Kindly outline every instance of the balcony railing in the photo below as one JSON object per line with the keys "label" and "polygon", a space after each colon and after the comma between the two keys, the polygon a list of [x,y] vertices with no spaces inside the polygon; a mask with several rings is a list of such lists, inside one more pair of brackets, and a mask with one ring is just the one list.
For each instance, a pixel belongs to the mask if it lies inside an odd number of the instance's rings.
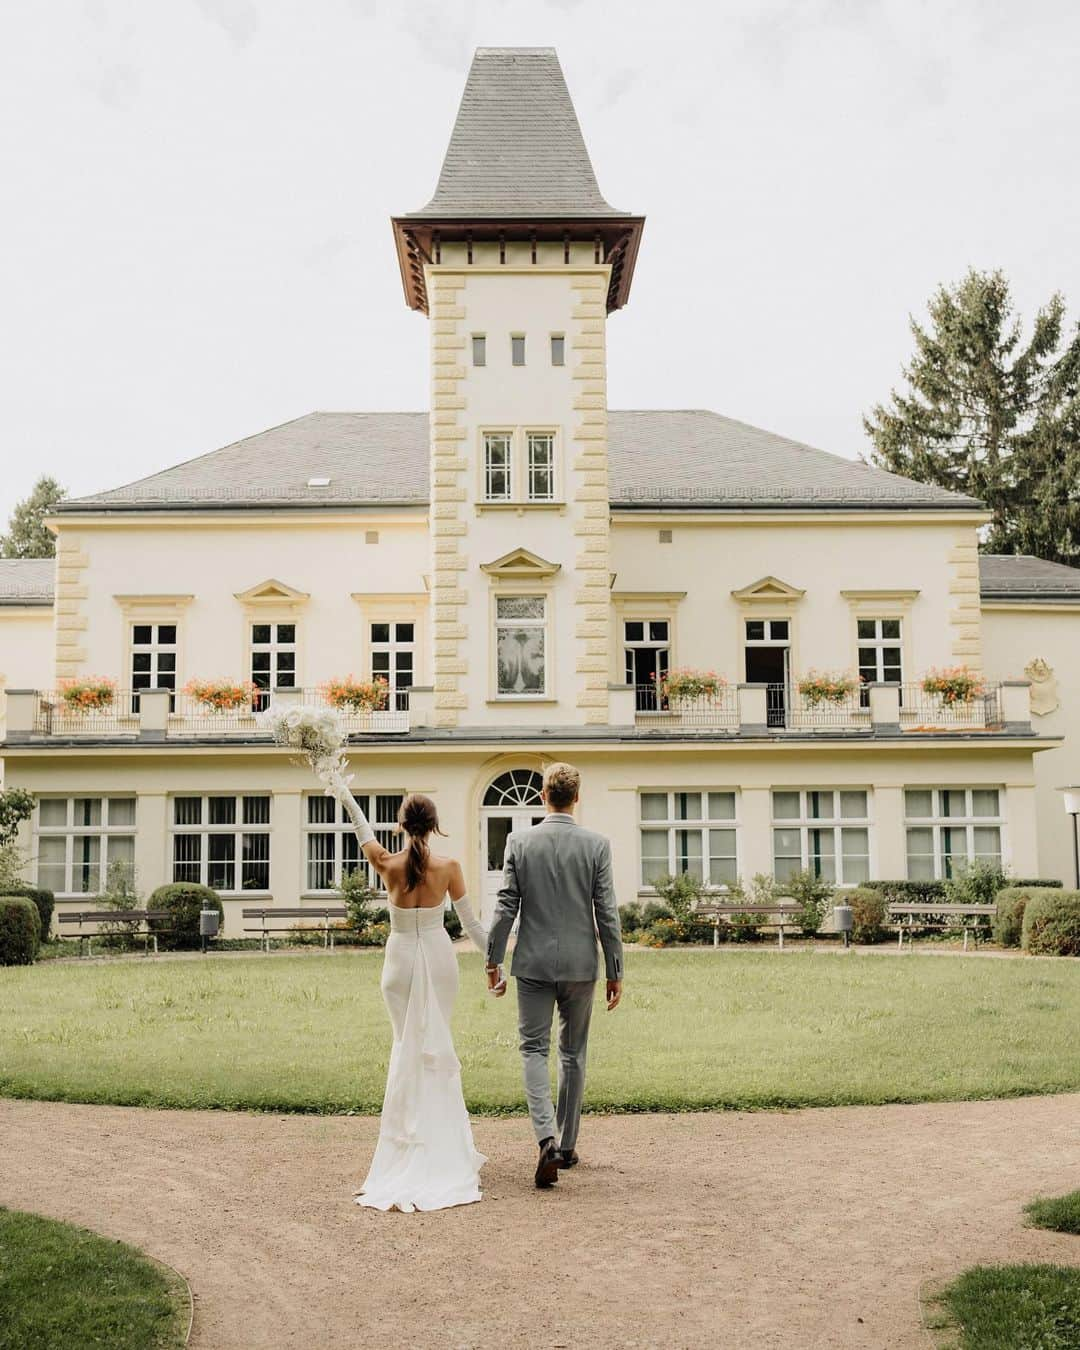
{"label": "balcony railing", "polygon": [[[73,708],[55,691],[26,691],[24,696],[33,700],[27,727],[33,737],[58,738],[141,738],[170,739],[232,737],[243,739],[268,738],[268,733],[260,727],[257,716],[277,699],[283,703],[329,705],[317,688],[276,691],[258,691],[253,699],[239,707],[217,710],[187,694],[152,690],[116,690],[110,704],[99,708]],[[410,726],[408,689],[390,692],[387,709],[366,711],[346,708],[337,709],[348,735],[407,732]],[[21,697],[17,691],[10,692],[9,699]]]}
{"label": "balcony railing", "polygon": [[736,732],[739,727],[739,712],[736,689],[725,687],[715,694],[692,697],[664,695],[656,683],[635,686],[635,720],[637,726],[668,730],[725,730]]}
{"label": "balcony railing", "polygon": [[956,729],[973,730],[992,730],[1000,728],[1004,723],[1001,686],[996,684],[985,686],[985,692],[966,702],[948,702],[939,694],[926,693],[919,684],[902,684],[900,688],[900,725],[903,730],[925,732]]}

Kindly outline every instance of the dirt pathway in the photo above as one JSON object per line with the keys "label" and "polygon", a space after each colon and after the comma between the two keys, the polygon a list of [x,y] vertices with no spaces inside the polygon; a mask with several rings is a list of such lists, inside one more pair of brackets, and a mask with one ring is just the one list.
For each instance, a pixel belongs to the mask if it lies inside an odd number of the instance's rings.
{"label": "dirt pathway", "polygon": [[1080,1173],[1080,1095],[983,1103],[744,1114],[588,1118],[580,1141],[585,1162],[548,1194],[531,1188],[532,1147],[524,1120],[476,1121],[477,1143],[488,1156],[483,1204],[433,1215],[384,1215],[351,1205],[351,1189],[363,1174],[378,1124],[371,1119],[176,1112],[0,1101],[0,1204],[76,1222],[137,1245],[187,1275],[197,1300],[192,1345],[199,1350],[261,1350],[265,1347],[603,1347],[926,1347],[916,1304],[920,1282],[980,1261],[1049,1260],[1080,1264],[1080,1239],[1022,1228],[1020,1207],[1036,1194],[1072,1190]]}

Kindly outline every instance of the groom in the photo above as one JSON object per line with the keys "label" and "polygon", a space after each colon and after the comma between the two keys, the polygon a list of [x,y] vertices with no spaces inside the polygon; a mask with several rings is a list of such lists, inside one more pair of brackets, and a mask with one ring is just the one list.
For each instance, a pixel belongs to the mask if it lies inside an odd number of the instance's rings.
{"label": "groom", "polygon": [[[544,773],[543,796],[547,813],[542,823],[507,840],[504,878],[488,940],[486,969],[489,987],[501,997],[505,990],[499,971],[513,924],[521,913],[512,971],[518,986],[519,1034],[527,1102],[540,1153],[534,1178],[537,1188],[549,1188],[558,1178],[558,1169],[573,1167],[579,1160],[575,1150],[584,1090],[587,1044],[598,967],[597,934],[605,956],[607,1010],[615,1010],[622,995],[623,958],[619,915],[612,884],[610,843],[606,837],[579,827],[573,817],[580,790],[580,772],[568,763],[553,763]],[[553,1010],[559,1011],[558,1110],[553,1106],[548,1061]]]}

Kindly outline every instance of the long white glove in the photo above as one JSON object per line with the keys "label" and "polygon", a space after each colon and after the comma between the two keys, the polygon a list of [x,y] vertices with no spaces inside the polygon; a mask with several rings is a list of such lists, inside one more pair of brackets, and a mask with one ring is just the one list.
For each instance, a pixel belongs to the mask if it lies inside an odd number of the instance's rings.
{"label": "long white glove", "polygon": [[467,896],[463,896],[458,900],[453,902],[455,910],[461,922],[463,929],[475,947],[481,952],[486,952],[488,933],[475,914]]}
{"label": "long white glove", "polygon": [[375,834],[362,809],[345,781],[336,776],[330,780],[334,795],[340,802],[353,823],[355,832],[361,848],[368,843],[375,840]]}

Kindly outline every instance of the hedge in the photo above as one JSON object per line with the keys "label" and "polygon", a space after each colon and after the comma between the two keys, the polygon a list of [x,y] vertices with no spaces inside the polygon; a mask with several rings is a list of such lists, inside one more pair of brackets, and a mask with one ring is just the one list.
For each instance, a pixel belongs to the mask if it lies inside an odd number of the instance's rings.
{"label": "hedge", "polygon": [[852,939],[858,943],[875,943],[887,936],[886,927],[888,920],[886,896],[881,890],[867,886],[838,893],[835,904],[847,904],[853,909],[853,924]]}
{"label": "hedge", "polygon": [[8,966],[33,964],[39,949],[41,928],[38,909],[32,900],[23,896],[0,896],[0,965]]}
{"label": "hedge", "polygon": [[170,914],[167,920],[150,920],[148,925],[151,932],[157,935],[160,949],[173,950],[197,947],[200,943],[199,924],[200,910],[205,906],[215,909],[223,921],[223,907],[217,892],[210,888],[194,883],[170,883],[157,888],[150,896],[146,906],[150,910],[166,910]]}
{"label": "hedge", "polygon": [[1032,894],[1025,907],[1022,929],[1022,944],[1025,951],[1039,955],[1080,956],[1080,891],[1061,889]]}
{"label": "hedge", "polygon": [[11,896],[20,896],[30,899],[36,906],[39,914],[41,941],[48,941],[55,902],[54,894],[51,890],[22,884],[7,886],[5,893]]}
{"label": "hedge", "polygon": [[1037,886],[1029,884],[1017,884],[999,891],[996,898],[997,913],[992,922],[993,939],[1004,947],[1020,947],[1025,909],[1031,898],[1038,895],[1059,895],[1063,893],[1059,885],[1057,889],[1046,886]]}

